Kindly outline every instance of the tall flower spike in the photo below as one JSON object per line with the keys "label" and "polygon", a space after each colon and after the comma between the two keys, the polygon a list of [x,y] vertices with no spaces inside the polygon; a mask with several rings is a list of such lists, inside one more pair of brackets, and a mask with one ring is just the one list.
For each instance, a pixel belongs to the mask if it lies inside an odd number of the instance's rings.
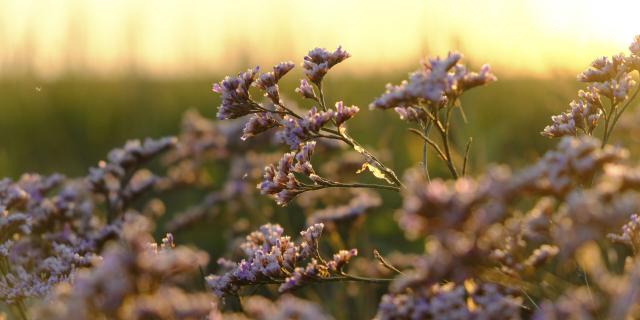
{"label": "tall flower spike", "polygon": [[250,69],[243,73],[238,74],[238,76],[228,76],[219,83],[214,83],[212,91],[221,95],[221,103],[217,115],[218,119],[234,119],[259,111],[251,100],[249,90],[251,86],[254,82],[259,71],[259,67],[255,67],[254,69]]}
{"label": "tall flower spike", "polygon": [[334,52],[330,52],[323,48],[316,48],[310,51],[306,57],[305,55],[302,65],[305,74],[312,83],[319,85],[326,74],[332,67],[350,57],[351,55],[342,49],[342,47],[338,47]]}

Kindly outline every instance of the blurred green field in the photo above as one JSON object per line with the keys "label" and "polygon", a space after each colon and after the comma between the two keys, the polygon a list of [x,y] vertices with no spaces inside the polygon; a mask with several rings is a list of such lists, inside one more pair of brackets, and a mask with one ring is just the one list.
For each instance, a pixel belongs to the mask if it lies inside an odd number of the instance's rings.
{"label": "blurred green field", "polygon": [[[116,79],[101,79],[70,76],[55,81],[47,82],[24,78],[23,79],[0,79],[0,176],[16,177],[25,172],[53,173],[61,172],[71,176],[84,175],[88,167],[104,157],[110,148],[121,145],[127,139],[176,134],[179,128],[180,116],[186,109],[194,108],[210,118],[215,115],[219,99],[210,90],[211,84],[223,76],[212,76],[189,79],[161,80],[131,77]],[[520,78],[502,78],[496,83],[469,92],[462,100],[469,122],[466,126],[458,115],[454,139],[463,145],[468,135],[473,137],[471,167],[473,172],[491,163],[509,163],[517,166],[533,159],[550,146],[551,142],[538,134],[548,121],[550,115],[563,110],[574,96],[579,85],[571,75],[552,79]],[[349,76],[328,80],[326,87],[328,101],[343,100],[347,103],[361,106],[362,110],[350,127],[353,135],[373,147],[381,149],[390,147],[393,163],[398,169],[413,165],[421,158],[421,142],[406,132],[405,127],[393,111],[369,111],[367,105],[383,91],[385,82],[397,83],[406,76],[403,71],[396,74],[381,74],[365,76]],[[281,91],[293,93],[296,79],[292,76],[281,85]],[[444,168],[436,167],[432,169],[436,175]]]}

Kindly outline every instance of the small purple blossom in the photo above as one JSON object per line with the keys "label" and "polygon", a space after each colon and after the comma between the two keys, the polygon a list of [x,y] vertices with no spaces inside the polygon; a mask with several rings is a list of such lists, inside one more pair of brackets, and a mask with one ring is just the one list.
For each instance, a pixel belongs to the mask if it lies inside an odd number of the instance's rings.
{"label": "small purple blossom", "polygon": [[271,113],[262,112],[253,114],[249,120],[245,125],[243,131],[242,140],[245,140],[249,138],[264,132],[279,125],[279,123],[274,117]]}
{"label": "small purple blossom", "polygon": [[313,88],[305,79],[301,79],[300,81],[300,85],[295,90],[295,92],[299,93],[303,98],[315,100],[317,101],[318,99],[315,93]]}
{"label": "small purple blossom", "polygon": [[326,74],[332,67],[350,57],[351,55],[342,49],[342,47],[338,47],[334,52],[330,52],[323,48],[316,48],[310,51],[307,56],[304,57],[304,61],[302,65],[305,74],[312,83],[319,85]]}
{"label": "small purple blossom", "polygon": [[279,80],[294,67],[293,62],[282,62],[273,67],[273,72],[264,73],[259,76],[255,83],[256,86],[264,91],[266,96],[270,98],[274,104],[280,104],[280,99],[278,83]]}
{"label": "small purple blossom", "polygon": [[[463,65],[458,63],[462,57],[460,53],[451,52],[444,58],[438,57],[429,59],[422,64],[422,69],[410,74],[409,79],[396,86],[387,84],[385,93],[370,104],[370,109],[394,109],[411,107],[425,104],[437,110],[443,106],[449,101],[455,100],[466,91],[475,87],[487,84],[496,80],[495,76],[491,73],[488,65],[483,65],[479,73],[469,72]],[[412,121],[417,115],[414,109],[406,112],[397,112],[403,117]]]}
{"label": "small purple blossom", "polygon": [[336,110],[334,115],[337,127],[341,125],[346,121],[352,118],[360,109],[356,106],[354,106],[346,107],[342,101],[338,101],[335,105]]}
{"label": "small purple blossom", "polygon": [[221,95],[221,104],[218,110],[217,117],[219,119],[234,119],[240,117],[259,111],[251,99],[249,89],[256,79],[260,67],[255,67],[254,69],[250,69],[243,73],[238,74],[238,76],[228,76],[219,83],[213,84],[213,91]]}
{"label": "small purple blossom", "polygon": [[311,139],[316,138],[321,128],[331,120],[334,114],[333,110],[325,111],[318,111],[316,107],[312,107],[309,111],[301,120],[290,116],[284,116],[284,124],[283,137],[285,142],[293,149],[297,148],[303,142]]}

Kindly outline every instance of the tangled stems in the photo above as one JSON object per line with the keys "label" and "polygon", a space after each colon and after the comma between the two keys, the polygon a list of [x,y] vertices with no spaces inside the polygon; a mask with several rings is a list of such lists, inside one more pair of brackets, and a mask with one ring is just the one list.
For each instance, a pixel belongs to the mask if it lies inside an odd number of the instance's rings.
{"label": "tangled stems", "polygon": [[[407,129],[411,132],[415,134],[424,140],[425,146],[423,149],[423,163],[426,177],[429,177],[426,159],[426,145],[431,146],[442,160],[445,162],[452,178],[456,179],[460,176],[451,156],[451,150],[449,138],[451,113],[455,104],[456,100],[451,100],[445,109],[445,118],[441,121],[438,111],[434,112],[423,109],[428,117],[426,124],[420,123],[423,130],[422,131],[414,128]],[[462,169],[462,175],[466,174],[466,170],[471,142],[471,138],[466,145]],[[429,137],[429,131],[432,126],[436,128],[441,140],[442,146]]]}
{"label": "tangled stems", "polygon": [[[392,190],[400,191],[399,190],[402,184],[394,171],[386,166],[373,155],[347,134],[345,128],[337,124],[332,118],[332,123],[336,126],[338,130],[335,130],[327,128],[322,128],[322,130],[333,134],[332,138],[338,139],[344,142],[373,162],[373,165],[382,170],[387,181],[389,181],[397,187]],[[321,107],[325,112],[327,109],[321,81],[317,85],[319,93],[319,102]]]}

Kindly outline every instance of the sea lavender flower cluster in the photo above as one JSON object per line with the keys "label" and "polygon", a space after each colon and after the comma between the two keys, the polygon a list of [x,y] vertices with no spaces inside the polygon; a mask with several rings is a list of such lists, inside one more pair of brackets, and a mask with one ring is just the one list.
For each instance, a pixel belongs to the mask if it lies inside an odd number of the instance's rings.
{"label": "sea lavender flower cluster", "polygon": [[139,215],[131,214],[125,216],[121,236],[123,242],[111,244],[92,268],[79,270],[74,276],[71,282],[58,285],[52,295],[37,311],[38,318],[55,319],[90,319],[107,318],[130,319],[197,319],[206,317],[213,310],[212,297],[203,293],[188,293],[175,284],[191,273],[196,273],[199,267],[207,264],[208,256],[205,252],[175,245],[170,234],[162,240],[162,245],[156,244],[150,233],[153,227],[148,219]]}
{"label": "sea lavender flower cluster", "polygon": [[602,114],[603,107],[599,95],[594,87],[590,87],[588,92],[580,90],[578,94],[580,98],[578,101],[573,100],[570,104],[570,109],[559,115],[552,116],[552,125],[545,127],[542,134],[549,137],[574,136],[578,134],[578,130],[582,131],[584,134],[591,135],[594,129],[595,129]]}
{"label": "sea lavender flower cluster", "polygon": [[238,262],[233,262],[222,259],[219,263],[229,267],[229,270],[221,275],[211,275],[207,276],[207,282],[212,291],[219,297],[236,294],[243,286],[253,286],[263,284],[280,284],[279,291],[284,292],[300,287],[308,283],[327,281],[345,280],[349,277],[343,272],[343,268],[353,256],[357,255],[357,250],[353,249],[349,251],[343,250],[335,254],[332,260],[326,262],[319,252],[319,242],[324,226],[323,224],[315,224],[300,233],[302,240],[297,243],[288,236],[284,236],[284,231],[280,225],[267,224],[247,236],[245,241],[240,246],[246,258]]}
{"label": "sea lavender flower cluster", "polygon": [[264,179],[258,186],[262,194],[268,194],[274,196],[278,204],[283,205],[287,203],[300,193],[313,189],[314,187],[298,180],[294,173],[300,174],[305,176],[314,182],[322,182],[321,178],[317,176],[310,162],[310,159],[316,145],[317,144],[313,141],[300,145],[299,150],[289,153],[285,153],[279,161],[277,166],[271,165],[265,167]]}
{"label": "sea lavender flower cluster", "polygon": [[[462,54],[455,52],[451,52],[444,58],[436,57],[423,62],[421,69],[409,75],[409,79],[396,86],[387,84],[385,93],[370,104],[369,109],[394,109],[399,115],[401,119],[418,125],[419,129],[412,128],[409,130],[424,139],[422,164],[426,175],[430,176],[427,164],[427,149],[431,147],[446,164],[453,178],[466,174],[466,166],[471,139],[467,144],[461,174],[453,161],[449,137],[452,110],[457,107],[465,118],[460,102],[460,98],[466,90],[493,82],[498,79],[490,72],[490,67],[486,64],[482,66],[479,73],[469,72],[461,62]],[[430,137],[431,128],[435,128],[439,135],[440,145]]]}
{"label": "sea lavender flower cluster", "polygon": [[509,290],[494,284],[478,283],[468,279],[462,286],[449,283],[442,285],[438,284],[416,288],[404,293],[402,291],[383,295],[375,319],[383,320],[392,319],[520,319],[522,299],[510,294]]}
{"label": "sea lavender flower cluster", "polygon": [[[235,77],[227,77],[220,83],[214,85],[214,92],[221,94],[221,103],[218,114],[219,119],[232,119],[251,114],[250,119],[246,122],[241,139],[245,140],[266,132],[274,128],[278,129],[277,137],[292,150],[298,150],[298,152],[285,154],[277,168],[271,166],[265,167],[265,181],[257,186],[262,193],[274,195],[277,203],[283,205],[302,192],[329,187],[353,187],[397,189],[400,183],[395,172],[383,164],[360,144],[348,135],[345,123],[354,117],[360,109],[356,106],[346,106],[343,101],[337,101],[333,109],[327,107],[322,86],[322,81],[329,69],[351,56],[339,46],[333,53],[321,48],[312,49],[305,58],[302,66],[309,81],[317,87],[318,96],[307,80],[302,80],[296,91],[305,98],[313,100],[317,105],[311,107],[306,114],[297,113],[291,106],[287,107],[281,100],[277,82],[294,67],[292,63],[281,63],[274,67],[274,71],[260,76],[255,85],[271,99],[270,103],[261,103],[252,99],[248,90],[254,82],[259,69],[250,70]],[[391,186],[385,185],[343,184],[324,180],[314,173],[304,173],[316,184],[311,186],[296,181],[289,167],[293,155],[300,155],[299,149],[313,149],[310,144],[320,139],[325,139],[343,142],[363,156],[363,170],[368,169],[378,178],[386,181]]]}
{"label": "sea lavender flower cluster", "polygon": [[[590,68],[581,73],[577,77],[578,81],[588,83],[586,90],[579,90],[579,100],[570,102],[570,109],[559,115],[552,116],[552,124],[545,127],[541,134],[548,137],[553,138],[569,135],[577,135],[579,130],[587,135],[591,135],[598,124],[600,119],[604,118],[603,144],[606,144],[615,126],[621,115],[632,102],[640,88],[633,79],[631,75],[634,71],[640,71],[639,65],[640,57],[637,49],[638,38],[629,46],[630,56],[626,57],[622,54],[611,57],[601,57],[593,61]],[[636,86],[635,92],[629,97],[629,93]],[[608,103],[603,104],[602,99],[606,99]]]}
{"label": "sea lavender flower cluster", "polygon": [[0,180],[0,300],[12,304],[22,304],[25,299],[45,295],[55,283],[67,280],[74,269],[89,264],[94,255],[88,248],[96,246],[99,240],[95,233],[100,227],[92,216],[94,204],[86,184],[82,181],[66,181],[62,175],[41,176],[34,174],[29,175],[25,174],[16,182],[6,179]]}
{"label": "sea lavender flower cluster", "polygon": [[320,85],[324,77],[332,67],[350,57],[352,56],[340,47],[338,47],[334,52],[330,52],[323,48],[316,48],[310,51],[306,57],[305,55],[302,65],[305,74],[310,81],[316,85]]}
{"label": "sea lavender flower cluster", "polygon": [[[436,57],[423,62],[420,70],[410,74],[409,79],[396,86],[388,84],[385,93],[369,105],[370,109],[396,109],[401,117],[408,117],[407,120],[412,119],[423,112],[432,112],[444,106],[449,102],[453,103],[467,90],[495,81],[496,77],[490,72],[490,67],[486,64],[482,66],[479,73],[470,72],[459,62],[462,58],[462,54],[455,52],[451,52],[444,58]],[[426,111],[419,106],[426,106],[431,109]],[[427,117],[420,120],[426,121]],[[412,108],[407,110],[404,108]]]}
{"label": "sea lavender flower cluster", "polygon": [[158,140],[147,139],[143,142],[136,140],[128,141],[123,148],[113,149],[107,156],[108,161],[100,161],[97,167],[91,168],[87,179],[91,185],[92,191],[104,195],[107,208],[107,217],[109,221],[122,215],[129,204],[146,191],[151,190],[158,181],[157,177],[148,170],[139,168],[144,164],[176,145],[177,139],[173,137],[167,137]]}
{"label": "sea lavender flower cluster", "polygon": [[318,305],[291,295],[286,294],[274,302],[260,296],[253,296],[248,298],[244,305],[245,312],[251,319],[262,320],[283,320],[288,319],[311,320],[328,320],[333,319],[323,311]]}

